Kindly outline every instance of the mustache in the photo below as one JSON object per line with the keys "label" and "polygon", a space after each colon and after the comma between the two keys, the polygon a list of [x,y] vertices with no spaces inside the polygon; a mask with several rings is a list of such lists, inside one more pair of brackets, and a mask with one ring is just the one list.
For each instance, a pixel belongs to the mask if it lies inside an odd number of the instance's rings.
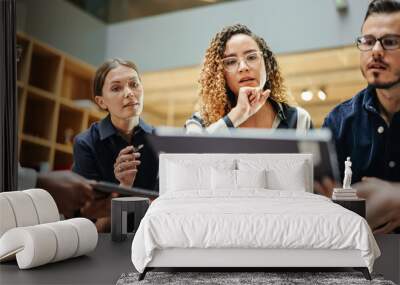
{"label": "mustache", "polygon": [[379,65],[383,65],[381,66],[387,67],[390,65],[383,60],[384,59],[379,58],[377,59],[373,59],[368,63],[367,67],[369,68],[374,65],[378,64]]}

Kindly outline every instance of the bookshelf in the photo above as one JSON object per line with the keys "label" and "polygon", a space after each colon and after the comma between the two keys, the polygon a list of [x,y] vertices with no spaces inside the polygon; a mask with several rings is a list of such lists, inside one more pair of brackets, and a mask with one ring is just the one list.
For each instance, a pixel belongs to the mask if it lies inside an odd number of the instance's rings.
{"label": "bookshelf", "polygon": [[22,166],[33,168],[39,171],[70,169],[73,163],[72,149],[73,138],[79,133],[85,130],[93,123],[103,118],[107,114],[94,108],[84,107],[78,103],[83,101],[87,103],[91,100],[91,81],[94,74],[95,68],[41,42],[23,33],[17,33],[17,43],[23,48],[22,55],[17,67],[18,137],[19,160]]}

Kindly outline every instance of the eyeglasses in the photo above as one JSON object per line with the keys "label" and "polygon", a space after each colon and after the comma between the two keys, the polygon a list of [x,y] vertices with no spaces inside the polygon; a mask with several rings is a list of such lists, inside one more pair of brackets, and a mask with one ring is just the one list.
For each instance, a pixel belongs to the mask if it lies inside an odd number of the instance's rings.
{"label": "eyeglasses", "polygon": [[223,64],[224,68],[227,72],[234,72],[238,70],[241,60],[244,60],[245,63],[248,67],[255,68],[259,65],[260,62],[262,57],[262,52],[260,51],[256,51],[258,52],[252,52],[245,55],[243,59],[239,59],[238,57],[229,57],[222,59]]}
{"label": "eyeglasses", "polygon": [[361,36],[357,38],[356,43],[357,46],[359,50],[363,51],[367,51],[372,50],[378,40],[384,50],[392,50],[399,49],[400,47],[400,35],[386,35],[382,37],[378,38],[373,37],[375,36],[368,35],[366,36]]}

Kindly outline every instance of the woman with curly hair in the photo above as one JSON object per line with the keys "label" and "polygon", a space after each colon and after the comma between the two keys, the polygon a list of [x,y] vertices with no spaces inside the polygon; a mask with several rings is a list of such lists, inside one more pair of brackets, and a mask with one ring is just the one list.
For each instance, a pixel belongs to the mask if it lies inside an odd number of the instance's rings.
{"label": "woman with curly hair", "polygon": [[204,64],[200,74],[199,109],[185,124],[187,133],[200,133],[204,131],[211,133],[232,128],[290,128],[304,131],[313,126],[309,114],[302,108],[290,106],[279,67],[274,55],[263,39],[255,34],[244,25],[237,24],[232,26],[227,26],[213,38],[205,56]]}

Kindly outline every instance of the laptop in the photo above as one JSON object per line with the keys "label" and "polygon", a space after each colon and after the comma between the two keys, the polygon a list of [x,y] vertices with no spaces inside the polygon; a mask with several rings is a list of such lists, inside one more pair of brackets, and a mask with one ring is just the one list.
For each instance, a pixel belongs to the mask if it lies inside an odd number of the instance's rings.
{"label": "laptop", "polygon": [[335,147],[331,140],[332,136],[330,130],[326,129],[322,129],[310,130],[306,133],[299,133],[294,130],[280,129],[269,130],[251,129],[234,129],[221,133],[193,135],[195,134],[185,134],[185,129],[179,128],[161,127],[155,129],[155,133],[146,135],[146,140],[158,158],[158,153],[310,153],[313,155],[314,175],[314,180],[321,181],[324,177],[328,177],[336,181],[340,180]]}

